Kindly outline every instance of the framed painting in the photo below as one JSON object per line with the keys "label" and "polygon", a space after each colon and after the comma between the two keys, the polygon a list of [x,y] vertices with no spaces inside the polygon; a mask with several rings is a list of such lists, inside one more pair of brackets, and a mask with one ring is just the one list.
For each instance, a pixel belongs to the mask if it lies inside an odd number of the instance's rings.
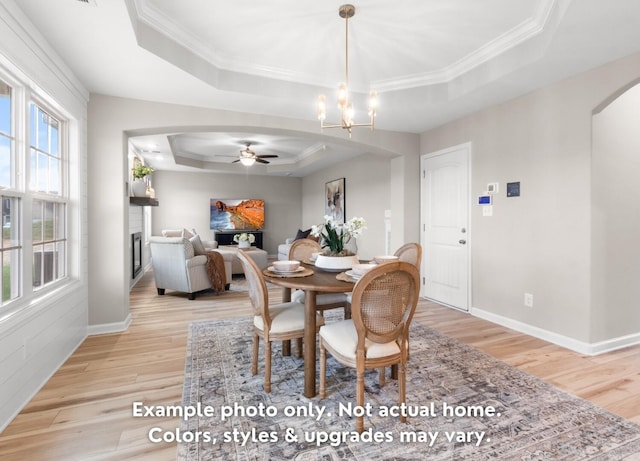
{"label": "framed painting", "polygon": [[345,222],[345,178],[341,178],[325,183],[325,215],[330,216],[337,223],[341,224]]}

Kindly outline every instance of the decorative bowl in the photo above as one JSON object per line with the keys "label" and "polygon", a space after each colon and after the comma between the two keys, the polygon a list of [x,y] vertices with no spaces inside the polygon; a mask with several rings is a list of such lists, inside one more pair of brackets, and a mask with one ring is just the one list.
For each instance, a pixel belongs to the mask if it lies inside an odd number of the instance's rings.
{"label": "decorative bowl", "polygon": [[274,261],[273,264],[274,269],[279,272],[293,272],[298,269],[300,265],[300,261],[290,260],[284,260],[280,261]]}
{"label": "decorative bowl", "polygon": [[319,256],[325,254],[322,252],[313,252],[310,257],[310,258],[311,261],[315,261],[317,258]]}
{"label": "decorative bowl", "polygon": [[315,266],[325,271],[332,272],[342,272],[351,269],[355,265],[359,263],[358,257],[356,255],[348,256],[331,256],[322,254],[317,257],[315,262]]}
{"label": "decorative bowl", "polygon": [[375,262],[380,264],[381,263],[387,262],[394,261],[399,259],[399,257],[394,255],[381,255],[379,256],[375,256],[374,259]]}
{"label": "decorative bowl", "polygon": [[370,270],[377,266],[374,264],[357,264],[352,267],[353,274],[354,273],[357,275],[361,276],[365,274]]}

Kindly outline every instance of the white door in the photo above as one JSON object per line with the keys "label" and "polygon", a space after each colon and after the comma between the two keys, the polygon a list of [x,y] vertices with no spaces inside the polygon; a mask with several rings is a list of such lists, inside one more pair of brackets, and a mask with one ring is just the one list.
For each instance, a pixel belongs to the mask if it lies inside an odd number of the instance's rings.
{"label": "white door", "polygon": [[422,240],[423,251],[422,274],[423,278],[422,295],[437,302],[467,311],[469,307],[469,174],[470,144],[465,144],[422,156],[421,161],[422,177],[421,181],[422,225]]}

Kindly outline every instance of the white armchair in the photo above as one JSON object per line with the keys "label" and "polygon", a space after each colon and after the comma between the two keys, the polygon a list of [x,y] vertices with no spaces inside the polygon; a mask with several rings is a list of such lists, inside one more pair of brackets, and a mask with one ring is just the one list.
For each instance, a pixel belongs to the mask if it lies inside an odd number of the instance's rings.
{"label": "white armchair", "polygon": [[[196,255],[192,244],[188,239],[180,237],[159,237],[155,236],[150,238],[150,247],[156,287],[159,295],[164,295],[166,288],[187,293],[190,300],[195,299],[195,293],[212,287],[212,283],[209,277],[206,266],[207,262],[207,255]],[[231,264],[225,260],[225,268],[227,284],[231,282]]]}
{"label": "white armchair", "polygon": [[[190,239],[197,235],[198,235],[194,228],[190,231],[186,229],[168,229],[161,231],[163,237],[182,237]],[[218,248],[218,242],[214,240],[200,240],[205,250],[209,251]]]}
{"label": "white armchair", "polygon": [[287,238],[283,244],[279,244],[278,249],[278,259],[281,260],[288,260],[289,254],[289,252],[291,245],[295,239],[294,237],[290,237],[292,238]]}

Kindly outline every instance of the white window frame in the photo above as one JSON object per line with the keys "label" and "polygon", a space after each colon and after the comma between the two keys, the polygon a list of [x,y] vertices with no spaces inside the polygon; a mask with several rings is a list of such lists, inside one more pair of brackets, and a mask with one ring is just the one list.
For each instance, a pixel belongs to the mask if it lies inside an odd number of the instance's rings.
{"label": "white window frame", "polygon": [[[33,305],[36,300],[59,288],[69,280],[70,276],[72,250],[70,236],[70,218],[71,208],[69,175],[70,161],[70,129],[73,119],[65,114],[48,95],[32,88],[28,79],[22,80],[0,65],[0,80],[12,87],[12,133],[13,141],[12,168],[12,188],[2,189],[0,196],[17,198],[21,206],[18,213],[20,217],[19,230],[20,262],[17,276],[19,280],[19,296],[6,302],[0,301],[0,318],[11,312]],[[63,266],[58,269],[60,277],[37,287],[33,287],[34,249],[32,237],[32,200],[43,200],[49,202],[55,202],[64,206],[64,254],[61,258]],[[30,162],[31,154],[30,131],[30,103],[37,105],[40,109],[56,119],[59,123],[58,129],[60,161],[60,194],[43,193],[30,190]]]}

